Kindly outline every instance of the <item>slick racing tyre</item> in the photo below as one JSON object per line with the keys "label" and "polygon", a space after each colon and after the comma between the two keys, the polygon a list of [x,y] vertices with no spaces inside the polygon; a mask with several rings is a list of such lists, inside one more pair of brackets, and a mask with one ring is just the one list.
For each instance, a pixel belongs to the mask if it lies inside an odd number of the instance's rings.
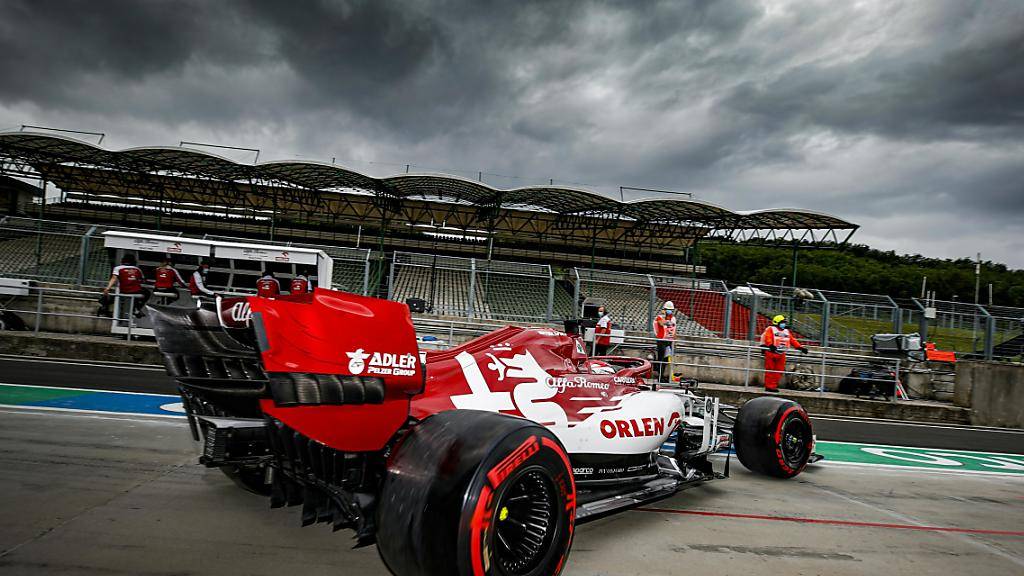
{"label": "slick racing tyre", "polygon": [[266,483],[265,479],[266,475],[266,470],[264,466],[256,467],[244,467],[233,465],[220,466],[222,473],[230,479],[238,486],[247,491],[258,495],[269,496],[271,492],[271,485]]}
{"label": "slick racing tyre", "polygon": [[377,547],[390,572],[398,576],[429,575],[549,576],[560,573],[566,562],[573,535],[576,497],[574,481],[568,457],[560,442],[544,427],[525,419],[474,410],[453,410],[434,415],[413,427],[390,458],[377,512]]}
{"label": "slick racing tyre", "polygon": [[749,401],[740,408],[734,428],[734,442],[737,456],[742,464],[751,471],[781,478],[791,478],[802,472],[810,457],[813,449],[813,433],[807,413],[797,402],[775,397],[760,397]]}

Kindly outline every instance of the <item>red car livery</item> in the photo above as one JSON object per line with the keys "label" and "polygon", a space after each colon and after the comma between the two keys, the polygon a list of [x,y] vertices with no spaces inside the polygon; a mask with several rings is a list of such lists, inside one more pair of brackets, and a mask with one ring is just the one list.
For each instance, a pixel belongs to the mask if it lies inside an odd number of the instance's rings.
{"label": "red car livery", "polygon": [[659,390],[649,381],[652,366],[647,359],[624,356],[589,357],[579,336],[549,328],[505,327],[446,350],[421,352],[408,308],[404,304],[317,288],[313,293],[264,298],[218,299],[215,305],[186,308],[152,307],[154,327],[169,373],[178,380],[194,437],[206,443],[200,462],[219,469],[249,490],[270,494],[272,506],[303,505],[303,524],[322,522],[354,529],[361,545],[376,542],[386,566],[397,575],[430,574],[558,574],[566,563],[575,523],[674,493],[685,486],[726,476],[729,468],[717,473],[707,457],[734,444],[741,462],[752,470],[781,477],[796,476],[812,458],[813,437],[806,413],[795,403],[777,398],[758,398],[731,415],[714,398],[698,396],[687,390]]}

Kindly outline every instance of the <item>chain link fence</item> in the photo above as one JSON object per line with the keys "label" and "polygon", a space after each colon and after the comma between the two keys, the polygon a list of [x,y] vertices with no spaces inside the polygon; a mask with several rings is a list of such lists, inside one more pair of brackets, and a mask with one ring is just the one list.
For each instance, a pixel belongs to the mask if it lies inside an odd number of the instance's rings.
{"label": "chain link fence", "polygon": [[730,338],[728,326],[732,325],[732,297],[724,282],[717,280],[686,278],[658,275],[650,275],[655,286],[659,309],[667,301],[672,301],[677,313],[677,335],[682,336],[694,336]]}
{"label": "chain link fence", "polygon": [[821,345],[827,341],[828,326],[823,318],[827,313],[828,303],[821,295],[809,290],[799,288],[751,283],[747,285],[750,291],[739,298],[740,302],[751,309],[751,313],[748,327],[754,328],[749,332],[749,339],[754,340],[771,322],[771,318],[777,315],[784,315],[787,319],[790,328],[802,344]]}
{"label": "chain link fence", "polygon": [[[579,317],[581,304],[588,298],[602,300],[618,325],[633,333],[650,334],[654,316],[666,300],[673,300],[679,316],[678,335],[738,340],[757,340],[776,314],[786,315],[798,338],[806,344],[847,348],[869,348],[873,333],[919,332],[924,340],[935,342],[938,349],[955,351],[961,357],[1024,360],[1024,308],[956,302],[911,300],[897,302],[887,296],[747,283],[729,290],[722,281],[577,268],[556,275],[549,265],[397,252],[386,268],[369,250],[301,243],[288,243],[284,245],[324,250],[334,261],[332,282],[335,288],[362,294],[377,295],[374,275],[386,276],[386,290],[379,294],[394,300],[423,299],[432,313],[481,321],[539,323]],[[149,231],[122,227],[83,224],[10,216],[0,219],[0,276],[86,287],[104,286],[115,263],[113,253],[104,247],[102,233],[109,230]],[[208,235],[210,239],[251,240]],[[224,272],[244,275],[245,271],[232,270]]]}
{"label": "chain link fence", "polygon": [[100,286],[106,284],[114,263],[104,246],[102,233],[111,230],[134,230],[126,227],[103,226],[16,217],[5,217],[0,220],[0,276],[82,286]]}
{"label": "chain link fence", "polygon": [[651,329],[658,302],[655,284],[650,275],[583,268],[574,268],[571,272],[571,277],[574,288],[574,300],[578,305],[589,299],[602,302],[615,322],[628,331],[649,333]]}
{"label": "chain link fence", "polygon": [[396,252],[393,257],[389,279],[388,299],[405,302],[411,299],[424,301],[428,314],[510,322],[549,322],[566,316],[564,290],[556,281],[550,266],[545,265],[401,252]]}

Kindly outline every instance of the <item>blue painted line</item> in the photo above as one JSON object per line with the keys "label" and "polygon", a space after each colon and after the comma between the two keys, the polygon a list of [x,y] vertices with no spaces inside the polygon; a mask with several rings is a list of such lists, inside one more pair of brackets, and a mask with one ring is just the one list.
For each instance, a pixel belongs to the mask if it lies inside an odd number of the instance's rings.
{"label": "blue painted line", "polygon": [[171,415],[184,416],[179,412],[162,407],[168,405],[178,405],[181,401],[175,397],[170,397],[162,395],[145,395],[110,393],[99,393],[95,392],[66,398],[58,398],[26,404],[30,406],[110,412],[134,414],[161,415]]}
{"label": "blue painted line", "polygon": [[179,417],[186,416],[179,396],[171,395],[105,391],[101,390],[4,384],[0,384],[0,405],[4,405],[49,410],[145,415]]}

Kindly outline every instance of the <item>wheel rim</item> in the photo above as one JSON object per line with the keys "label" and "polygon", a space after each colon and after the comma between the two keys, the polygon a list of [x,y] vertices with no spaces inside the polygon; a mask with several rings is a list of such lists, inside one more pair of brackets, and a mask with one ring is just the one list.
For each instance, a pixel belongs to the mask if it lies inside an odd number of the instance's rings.
{"label": "wheel rim", "polygon": [[793,468],[799,468],[807,458],[809,445],[808,436],[809,429],[806,423],[800,418],[794,418],[785,423],[782,430],[781,439],[781,447],[783,456],[789,466]]}
{"label": "wheel rim", "polygon": [[543,468],[532,468],[524,471],[512,479],[495,508],[494,552],[497,563],[506,574],[515,575],[528,574],[543,561],[551,547],[557,524],[557,513],[554,484],[549,474]]}

